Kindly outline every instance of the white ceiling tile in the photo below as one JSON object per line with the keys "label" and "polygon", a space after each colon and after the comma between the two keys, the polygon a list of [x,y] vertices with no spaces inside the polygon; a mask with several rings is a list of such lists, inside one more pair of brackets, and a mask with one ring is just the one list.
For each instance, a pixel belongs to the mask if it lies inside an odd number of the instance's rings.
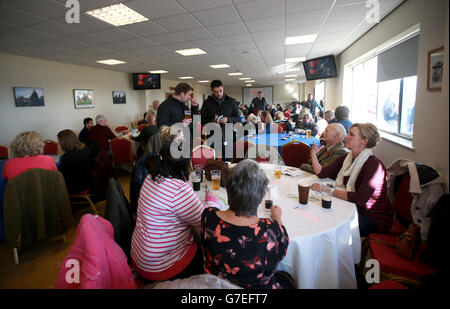
{"label": "white ceiling tile", "polygon": [[107,29],[94,32],[92,34],[99,36],[112,41],[120,41],[132,39],[137,37],[137,35],[135,35],[130,32],[124,31],[119,28],[114,28],[110,29]]}
{"label": "white ceiling tile", "polygon": [[340,22],[326,22],[324,26],[321,31],[321,33],[331,33],[336,32],[351,31],[358,27],[361,22],[363,22],[359,19],[353,19],[355,20],[351,20]]}
{"label": "white ceiling tile", "polygon": [[80,43],[81,44],[89,45],[105,43],[111,41],[100,36],[92,34],[86,34],[88,33],[85,34],[77,35],[69,37],[67,38],[69,39]]}
{"label": "white ceiling tile", "polygon": [[191,41],[192,40],[198,40],[214,38],[214,36],[205,28],[201,28],[199,29],[189,30],[177,32],[175,34],[181,37],[185,40]]}
{"label": "white ceiling tile", "polygon": [[245,26],[242,22],[237,22],[235,23],[227,24],[212,26],[208,28],[214,35],[218,37],[230,35],[241,34],[247,33],[247,30]]}
{"label": "white ceiling tile", "polygon": [[134,0],[125,3],[125,5],[131,8],[141,14],[150,19],[154,19],[176,15],[187,13],[184,9],[174,1],[170,0],[163,0],[165,1],[157,0]]}
{"label": "white ceiling tile", "polygon": [[34,43],[35,42],[41,42],[50,40],[55,38],[54,36],[48,35],[44,33],[32,30],[30,30],[27,28],[20,28],[9,31],[3,33],[5,34],[12,37],[17,37],[23,40]]}
{"label": "white ceiling tile", "polygon": [[226,45],[232,50],[235,51],[239,51],[252,49],[256,48],[256,46],[253,42],[249,41],[250,42],[231,43]]}
{"label": "white ceiling tile", "polygon": [[247,27],[250,32],[256,32],[269,30],[284,29],[285,27],[285,20],[284,16],[273,16],[275,17],[270,17],[263,19],[257,19],[244,21]]}
{"label": "white ceiling tile", "polygon": [[145,21],[147,22],[143,22],[129,25],[121,26],[120,28],[137,36],[145,37],[148,36],[157,35],[165,33],[168,33],[168,31],[154,22],[152,21]]}
{"label": "white ceiling tile", "polygon": [[316,43],[325,43],[333,41],[342,41],[353,31],[341,31],[343,32],[324,33],[319,34],[315,42]]}
{"label": "white ceiling tile", "polygon": [[308,25],[321,24],[324,20],[327,15],[328,11],[329,10],[316,10],[314,11],[309,12],[305,13],[302,13],[290,14],[286,16],[286,28],[298,27],[301,26]]}
{"label": "white ceiling tile", "polygon": [[55,39],[44,42],[47,44],[50,44],[57,47],[64,48],[68,48],[66,49],[73,48],[78,48],[82,47],[86,45],[86,43],[77,41],[78,40],[72,40],[72,38],[64,39],[60,39]]}
{"label": "white ceiling tile", "polygon": [[137,48],[153,46],[157,43],[151,42],[151,41],[144,38],[136,38],[138,39],[134,39],[122,41],[120,43],[124,45],[128,46],[131,48]]}
{"label": "white ceiling tile", "polygon": [[155,20],[155,22],[172,32],[179,31],[195,29],[201,28],[203,26],[197,22],[190,14],[181,14],[183,15],[179,15]]}
{"label": "white ceiling tile", "polygon": [[317,0],[313,1],[307,0],[286,0],[286,11],[290,13],[288,14],[296,13],[300,13],[308,11],[324,9],[330,9],[332,4],[333,4],[333,0]]}
{"label": "white ceiling tile", "polygon": [[256,42],[257,43],[261,40],[266,40],[283,38],[285,37],[285,33],[284,29],[279,29],[281,30],[264,31],[258,32],[252,32],[251,35]]}
{"label": "white ceiling tile", "polygon": [[98,44],[92,45],[95,47],[102,50],[107,51],[112,51],[119,52],[124,51],[130,48],[129,46],[124,45],[117,42],[107,42],[105,43]]}
{"label": "white ceiling tile", "polygon": [[82,31],[76,30],[76,29],[54,21],[48,21],[46,22],[40,23],[32,25],[29,26],[29,29],[36,30],[57,37],[66,37],[82,33]]}
{"label": "white ceiling tile", "polygon": [[164,44],[164,47],[168,48],[170,50],[175,52],[177,50],[190,49],[195,47],[188,42],[187,41],[183,41],[183,42],[174,43],[170,43]]}
{"label": "white ceiling tile", "polygon": [[261,49],[269,47],[269,48],[275,46],[283,46],[285,39],[283,38],[279,38],[281,39],[262,40],[258,40],[256,43],[257,46]]}
{"label": "white ceiling tile", "polygon": [[69,9],[59,3],[48,0],[31,1],[27,0],[3,0],[0,2],[2,6],[3,5],[25,12],[32,15],[37,16],[48,19],[59,18],[64,17]]}
{"label": "white ceiling tile", "polygon": [[249,34],[239,34],[241,35],[236,35],[226,36],[220,37],[219,40],[223,42],[225,44],[239,43],[252,42],[252,40]]}
{"label": "white ceiling tile", "polygon": [[362,21],[364,20],[367,12],[368,12],[368,8],[365,7],[365,3],[361,3],[363,4],[357,4],[349,6],[335,7],[334,7],[329,16],[327,20],[327,22],[338,22],[355,19],[359,19]]}
{"label": "white ceiling tile", "polygon": [[284,0],[263,0],[255,2],[249,2],[236,5],[241,17],[245,20],[266,18],[267,17],[283,15],[285,10],[284,9]]}
{"label": "white ceiling tile", "polygon": [[356,4],[366,3],[366,1],[362,0],[336,0],[336,2],[335,6],[344,6]]}
{"label": "white ceiling tile", "polygon": [[291,36],[309,35],[312,34],[318,34],[321,27],[321,25],[319,24],[316,24],[312,25],[307,25],[289,28],[286,29],[286,37]]}
{"label": "white ceiling tile", "polygon": [[189,42],[196,47],[203,49],[205,48],[218,46],[222,46],[223,44],[219,41],[216,39],[204,39],[200,40],[193,40]]}
{"label": "white ceiling tile", "polygon": [[1,1],[0,4],[0,21],[3,22],[13,25],[18,26],[24,26],[40,22],[47,21],[44,18],[25,13],[25,12],[14,9],[7,7],[1,6]]}
{"label": "white ceiling tile", "polygon": [[[88,32],[92,32],[101,30],[114,28],[114,26],[110,24],[93,17],[89,15],[83,13],[81,14],[80,15],[80,23],[67,24],[67,26],[75,29],[81,31]],[[61,19],[54,20],[61,23],[65,23],[65,18]]]}
{"label": "white ceiling tile", "polygon": [[205,26],[210,26],[240,22],[241,20],[234,7],[235,6],[225,6],[227,7],[222,7],[205,10],[195,12],[191,13]]}
{"label": "white ceiling tile", "polygon": [[296,57],[301,57],[307,55],[313,45],[312,43],[307,43],[309,44],[290,45],[285,47],[286,49],[286,56],[287,58]]}
{"label": "white ceiling tile", "polygon": [[187,10],[190,11],[195,11],[224,6],[230,5],[231,4],[230,0],[207,0],[209,1],[201,0],[177,0],[177,2]]}
{"label": "white ceiling tile", "polygon": [[17,28],[17,26],[9,24],[9,23],[0,22],[0,33],[3,32],[14,29],[15,28]]}
{"label": "white ceiling tile", "polygon": [[168,33],[166,34],[146,37],[146,39],[154,43],[161,44],[176,43],[183,42],[184,40],[174,34]]}

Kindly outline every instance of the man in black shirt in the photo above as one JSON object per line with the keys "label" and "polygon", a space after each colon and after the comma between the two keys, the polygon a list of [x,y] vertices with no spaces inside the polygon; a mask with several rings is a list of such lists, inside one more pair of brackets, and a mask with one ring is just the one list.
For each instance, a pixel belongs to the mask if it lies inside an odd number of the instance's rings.
{"label": "man in black shirt", "polygon": [[256,116],[258,112],[259,111],[266,111],[267,109],[267,104],[265,99],[263,96],[263,91],[261,90],[258,91],[258,96],[253,99],[252,102],[254,106],[254,110],[253,112]]}
{"label": "man in black shirt", "polygon": [[[157,119],[157,127],[159,128],[164,125],[167,126],[171,126],[177,123],[183,123],[186,125],[190,125],[192,122],[192,116],[198,113],[198,102],[193,98],[191,98],[193,89],[189,84],[185,83],[179,83],[175,89],[175,93],[164,101],[161,104],[158,108]],[[189,119],[185,119],[185,111],[190,109],[185,103],[191,100],[191,116]]]}
{"label": "man in black shirt", "polygon": [[93,119],[88,117],[83,120],[84,127],[80,132],[78,137],[81,142],[86,144],[88,141],[89,130],[94,124]]}

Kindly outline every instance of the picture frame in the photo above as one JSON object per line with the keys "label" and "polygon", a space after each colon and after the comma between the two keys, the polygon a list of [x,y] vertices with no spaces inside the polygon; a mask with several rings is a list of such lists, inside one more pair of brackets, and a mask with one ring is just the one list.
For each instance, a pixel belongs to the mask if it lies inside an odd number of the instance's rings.
{"label": "picture frame", "polygon": [[126,92],[124,91],[112,91],[113,103],[114,104],[126,104]]}
{"label": "picture frame", "polygon": [[45,106],[44,89],[36,87],[13,87],[14,96],[15,102],[15,107],[26,107]]}
{"label": "picture frame", "polygon": [[74,94],[74,104],[76,109],[89,108],[94,108],[93,90],[87,89],[75,89],[73,90]]}
{"label": "picture frame", "polygon": [[443,72],[443,66],[445,65],[444,60],[444,48],[442,45],[441,47],[431,50],[428,53],[427,79],[427,91],[441,91],[442,86]]}

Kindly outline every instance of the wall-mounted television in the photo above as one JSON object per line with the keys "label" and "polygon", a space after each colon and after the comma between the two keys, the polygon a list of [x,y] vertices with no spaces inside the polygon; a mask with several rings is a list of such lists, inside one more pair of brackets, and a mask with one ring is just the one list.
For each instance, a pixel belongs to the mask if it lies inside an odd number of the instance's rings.
{"label": "wall-mounted television", "polygon": [[133,84],[133,89],[136,90],[159,89],[161,89],[161,83],[160,74],[140,73],[134,73],[132,74]]}
{"label": "wall-mounted television", "polygon": [[308,61],[303,62],[304,69],[307,80],[313,80],[330,78],[337,77],[337,72],[334,55],[325,56],[307,60]]}

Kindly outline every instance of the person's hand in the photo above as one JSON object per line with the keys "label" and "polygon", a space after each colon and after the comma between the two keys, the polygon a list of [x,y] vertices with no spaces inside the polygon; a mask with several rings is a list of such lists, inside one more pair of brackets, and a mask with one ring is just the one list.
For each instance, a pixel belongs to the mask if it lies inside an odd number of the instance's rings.
{"label": "person's hand", "polygon": [[281,220],[281,216],[282,212],[280,207],[276,205],[273,205],[271,209],[271,215],[272,219],[276,221],[280,221]]}
{"label": "person's hand", "polygon": [[313,183],[310,188],[312,190],[319,192],[321,191],[321,184],[319,183]]}
{"label": "person's hand", "polygon": [[213,121],[216,122],[217,122],[217,120],[219,116],[219,115],[216,114]]}
{"label": "person's hand", "polygon": [[227,117],[223,117],[220,121],[220,124],[226,124],[228,121]]}
{"label": "person's hand", "polygon": [[315,142],[314,140],[311,148],[311,156],[316,155],[317,155],[318,152],[322,149],[323,149],[324,146],[322,145],[319,149],[315,143]]}
{"label": "person's hand", "polygon": [[195,98],[193,98],[189,101],[191,101],[191,106],[198,106],[199,104]]}
{"label": "person's hand", "polygon": [[185,126],[189,126],[190,123],[192,123],[192,119],[190,118],[188,119],[183,119],[182,121]]}

